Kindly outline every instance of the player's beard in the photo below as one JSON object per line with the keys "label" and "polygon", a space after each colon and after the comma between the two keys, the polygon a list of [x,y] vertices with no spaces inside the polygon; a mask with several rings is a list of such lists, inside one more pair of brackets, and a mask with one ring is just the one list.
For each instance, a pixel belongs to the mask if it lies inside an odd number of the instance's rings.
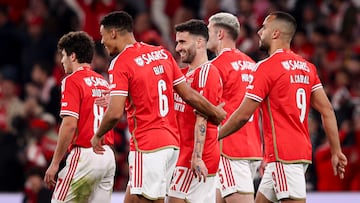
{"label": "player's beard", "polygon": [[109,49],[109,54],[112,58],[113,57],[119,54],[121,52],[116,48],[114,48],[114,49],[110,51]]}
{"label": "player's beard", "polygon": [[259,49],[262,51],[268,52],[270,48],[269,43],[268,45],[265,41],[264,43],[264,40],[260,40],[259,43]]}
{"label": "player's beard", "polygon": [[194,60],[196,53],[196,52],[195,48],[191,49],[188,49],[186,52],[186,56],[185,54],[184,58],[181,59],[183,63],[190,63]]}

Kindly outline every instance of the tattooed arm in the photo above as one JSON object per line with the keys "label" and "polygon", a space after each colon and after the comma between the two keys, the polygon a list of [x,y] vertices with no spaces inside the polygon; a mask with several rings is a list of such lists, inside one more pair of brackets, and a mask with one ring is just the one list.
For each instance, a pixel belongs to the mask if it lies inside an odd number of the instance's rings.
{"label": "tattooed arm", "polygon": [[206,180],[206,178],[208,174],[208,171],[204,162],[202,159],[202,155],[204,147],[206,136],[206,132],[207,120],[203,117],[199,115],[196,115],[196,119],[194,131],[194,146],[191,163],[191,167],[195,175],[195,177],[198,177],[200,182],[203,176],[204,183]]}

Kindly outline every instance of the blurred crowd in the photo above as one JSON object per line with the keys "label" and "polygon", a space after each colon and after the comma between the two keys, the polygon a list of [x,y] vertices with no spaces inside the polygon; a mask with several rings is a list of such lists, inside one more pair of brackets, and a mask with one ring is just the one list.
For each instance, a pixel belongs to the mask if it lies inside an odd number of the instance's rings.
{"label": "blurred crowd", "polygon": [[[55,147],[59,125],[60,93],[61,81],[64,75],[56,45],[59,38],[65,33],[75,30],[85,30],[96,40],[96,52],[92,65],[95,70],[106,77],[110,59],[100,42],[99,23],[102,16],[110,11],[125,10],[134,17],[134,32],[137,40],[156,45],[162,45],[171,51],[176,58],[173,26],[192,18],[202,19],[207,22],[208,17],[217,12],[224,11],[236,14],[241,24],[241,35],[238,40],[238,48],[257,61],[266,57],[266,53],[259,51],[257,31],[266,15],[271,11],[278,10],[289,12],[297,19],[298,29],[292,43],[292,50],[315,64],[323,84],[335,110],[338,121],[340,140],[350,163],[343,181],[332,175],[330,159],[330,150],[317,112],[310,112],[309,128],[313,145],[313,164],[307,171],[308,191],[360,191],[360,0],[354,0],[201,0],[197,1],[191,0],[24,0],[20,1],[0,0],[0,181],[0,191],[25,191],[29,199],[40,190],[34,191],[29,185],[34,176],[41,177],[48,165]],[[127,182],[127,168],[128,136],[125,116],[116,128],[116,158],[118,164],[114,191],[124,190]],[[209,59],[214,56],[209,51]]]}

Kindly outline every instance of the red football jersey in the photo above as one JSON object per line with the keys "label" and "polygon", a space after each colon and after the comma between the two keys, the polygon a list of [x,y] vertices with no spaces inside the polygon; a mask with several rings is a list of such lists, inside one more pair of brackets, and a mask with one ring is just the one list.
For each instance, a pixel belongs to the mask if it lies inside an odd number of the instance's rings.
{"label": "red football jersey", "polygon": [[311,155],[312,149],[308,129],[308,115],[310,107],[310,99],[312,92],[323,87],[317,74],[315,66],[296,54],[289,50],[279,49],[268,58],[262,61],[258,62],[254,76],[253,82],[248,85],[246,94],[245,96],[261,103],[261,107],[263,112],[263,128],[265,147],[265,158],[268,162],[275,161],[281,161],[286,163],[311,162]]}
{"label": "red football jersey", "polygon": [[[249,80],[253,77],[251,73],[255,68],[255,62],[248,56],[237,49],[225,48],[212,62],[218,69],[223,82],[223,94],[222,99],[225,104],[224,109],[227,113],[227,116],[224,122],[226,122],[234,111],[239,107],[244,97]],[[259,112],[257,109],[252,117],[245,126],[231,135],[221,140],[220,145],[221,154],[231,159],[246,159],[261,160],[263,156],[261,148],[261,142],[259,124]]]}
{"label": "red football jersey", "polygon": [[111,85],[111,89],[110,96],[127,96],[126,107],[129,129],[131,135],[130,146],[130,150],[151,151],[167,147],[179,147],[179,137],[175,115],[173,92],[173,87],[184,81],[185,83],[185,78],[178,67],[176,62],[172,56],[167,50],[160,46],[153,46],[138,42],[125,48],[111,63],[109,69],[109,78]]}
{"label": "red football jersey", "polygon": [[[183,73],[185,74],[187,83],[193,88],[209,100],[212,104],[217,105],[221,102],[222,90],[222,82],[218,70],[209,62],[208,62],[193,70],[188,73],[189,67],[182,69]],[[194,145],[194,131],[196,116],[192,107],[184,102],[181,97],[175,94],[175,108],[177,112],[177,116],[180,134],[180,152],[177,164],[177,166],[181,166],[190,168],[191,161]],[[215,174],[218,168],[219,161],[220,157],[219,144],[217,140],[218,134],[218,126],[217,126],[209,122],[207,123],[206,138],[202,158],[208,170],[208,174]]]}
{"label": "red football jersey", "polygon": [[[105,90],[109,90],[109,84],[101,75],[93,71],[88,67],[82,67],[77,70],[63,79],[61,88],[62,92],[60,116],[72,116],[78,119],[78,126],[71,145],[70,148],[75,146],[86,147],[86,148],[91,147],[90,141],[96,131],[100,125],[103,115],[106,109],[103,107],[94,104],[95,99],[103,96],[102,93]],[[114,144],[113,132],[111,131],[105,134],[104,140],[105,144],[112,145]]]}

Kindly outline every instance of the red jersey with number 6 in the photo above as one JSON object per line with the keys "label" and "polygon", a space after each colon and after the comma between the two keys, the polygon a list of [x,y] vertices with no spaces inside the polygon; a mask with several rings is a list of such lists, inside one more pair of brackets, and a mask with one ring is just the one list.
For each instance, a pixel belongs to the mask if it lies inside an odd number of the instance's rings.
{"label": "red jersey with number 6", "polygon": [[111,85],[111,89],[110,96],[127,96],[126,107],[129,130],[131,134],[130,147],[130,151],[152,151],[169,147],[179,148],[179,137],[175,115],[173,93],[173,87],[185,81],[185,78],[178,67],[176,62],[169,51],[160,46],[152,46],[144,43],[137,42],[127,47],[116,57],[112,61],[109,68],[109,78]]}

